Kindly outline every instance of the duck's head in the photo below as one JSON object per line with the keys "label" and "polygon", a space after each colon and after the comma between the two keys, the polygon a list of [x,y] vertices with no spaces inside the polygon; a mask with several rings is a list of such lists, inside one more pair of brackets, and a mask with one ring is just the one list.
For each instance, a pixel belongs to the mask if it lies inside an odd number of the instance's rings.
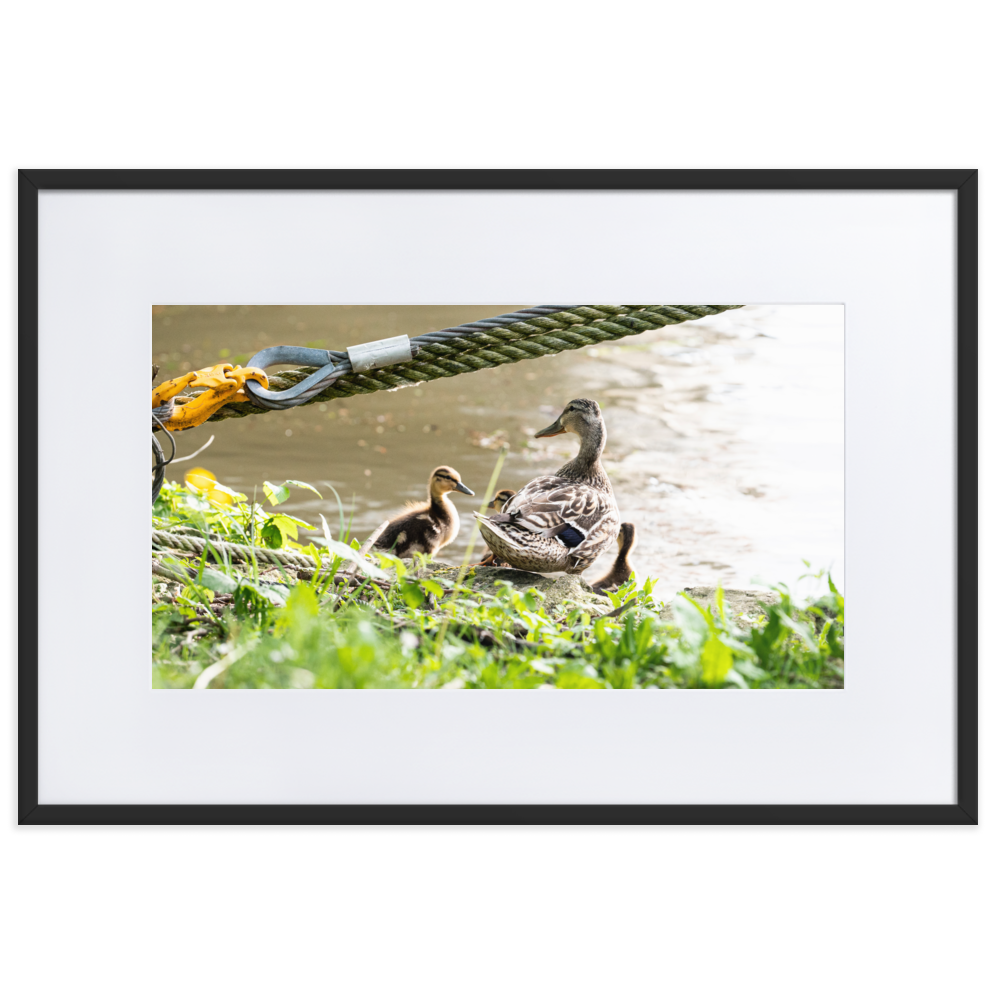
{"label": "duck's head", "polygon": [[635,525],[629,522],[621,522],[617,540],[619,554],[626,557],[634,544],[635,534]]}
{"label": "duck's head", "polygon": [[569,432],[575,433],[582,438],[603,430],[603,419],[599,405],[596,401],[585,398],[579,398],[570,401],[554,423],[536,433],[535,438],[550,437]]}
{"label": "duck's head", "polygon": [[457,491],[473,497],[475,493],[462,483],[460,474],[453,468],[448,466],[439,466],[431,474],[429,481],[429,488],[432,496],[439,497],[453,491]]}
{"label": "duck's head", "polygon": [[489,506],[499,513],[508,500],[515,495],[515,491],[507,489],[498,491]]}

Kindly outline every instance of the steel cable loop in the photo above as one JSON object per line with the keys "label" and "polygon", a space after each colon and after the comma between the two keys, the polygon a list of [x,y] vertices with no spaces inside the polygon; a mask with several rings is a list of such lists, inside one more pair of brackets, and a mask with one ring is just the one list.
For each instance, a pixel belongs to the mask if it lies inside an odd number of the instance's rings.
{"label": "steel cable loop", "polygon": [[[304,404],[326,389],[346,373],[353,371],[346,352],[322,351],[317,349],[288,347],[270,347],[259,352],[250,359],[248,366],[264,368],[277,363],[317,364],[322,366],[283,391],[265,390],[252,384],[245,387],[245,393],[257,406],[267,409],[284,409]],[[415,355],[422,347],[461,338],[463,334],[475,333],[515,323],[537,323],[550,313],[563,313],[565,306],[540,306],[436,332],[411,339],[411,349]]]}
{"label": "steel cable loop", "polygon": [[[208,419],[214,421],[379,391],[389,391],[412,385],[621,339],[639,333],[718,314],[740,305],[639,305],[633,306],[587,305],[583,306],[540,306],[410,338],[414,360],[364,372],[352,372],[349,361],[332,362],[332,371],[299,393],[280,400],[264,399],[254,394],[252,384],[247,382],[247,394],[253,397],[253,403],[229,403]],[[285,393],[316,374],[317,368],[291,369],[268,378],[275,390]],[[313,352],[332,355],[344,352]]]}
{"label": "steel cable loop", "polygon": [[152,503],[155,504],[161,490],[165,476],[166,463],[163,450],[154,434],[152,437],[152,452],[154,460],[152,486]]}
{"label": "steel cable loop", "polygon": [[164,482],[166,466],[172,462],[176,456],[176,442],[170,431],[166,429],[158,415],[154,412],[151,418],[167,436],[171,444],[171,457],[166,458],[163,450],[156,436],[157,427],[154,427],[151,435],[152,443],[152,452],[154,460],[152,475],[152,503],[155,504]]}

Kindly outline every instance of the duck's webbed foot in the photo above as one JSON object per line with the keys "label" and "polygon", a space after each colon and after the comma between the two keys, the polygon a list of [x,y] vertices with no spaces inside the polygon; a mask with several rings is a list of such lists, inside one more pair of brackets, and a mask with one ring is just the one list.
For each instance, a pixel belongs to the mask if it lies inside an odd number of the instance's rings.
{"label": "duck's webbed foot", "polygon": [[501,560],[493,553],[488,551],[485,555],[482,561],[476,564],[478,566],[491,566],[497,568],[512,568],[509,563],[507,563]]}

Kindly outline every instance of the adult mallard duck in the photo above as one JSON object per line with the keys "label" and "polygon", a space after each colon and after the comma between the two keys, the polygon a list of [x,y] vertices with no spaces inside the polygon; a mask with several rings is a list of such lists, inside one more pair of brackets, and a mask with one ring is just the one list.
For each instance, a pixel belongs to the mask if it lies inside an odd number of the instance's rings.
{"label": "adult mallard duck", "polygon": [[499,514],[479,518],[481,530],[488,545],[496,557],[516,568],[530,571],[581,574],[618,535],[620,516],[611,485],[600,460],[606,439],[605,425],[597,402],[589,399],[574,399],[568,403],[556,422],[535,434],[536,439],[570,432],[580,436],[580,448],[576,457],[552,475],[535,478],[507,501]]}
{"label": "adult mallard duck", "polygon": [[[493,499],[486,505],[498,513],[502,511],[503,507],[508,500],[515,495],[515,490],[503,489],[498,491]],[[503,565],[487,547],[482,560],[478,565],[483,566],[488,566],[493,565],[498,566]]]}
{"label": "adult mallard duck", "polygon": [[629,553],[634,543],[635,535],[635,525],[629,522],[621,522],[617,539],[618,547],[618,555],[609,573],[591,586],[596,593],[602,594],[609,590],[619,587],[629,579],[633,571],[628,559]]}
{"label": "adult mallard duck", "polygon": [[453,541],[459,530],[460,522],[457,510],[446,495],[454,490],[473,497],[475,493],[462,483],[460,474],[450,466],[439,466],[431,473],[428,483],[428,500],[421,503],[408,503],[405,509],[394,517],[374,542],[374,548],[392,550],[401,558],[407,558],[417,553],[436,554],[439,549]]}

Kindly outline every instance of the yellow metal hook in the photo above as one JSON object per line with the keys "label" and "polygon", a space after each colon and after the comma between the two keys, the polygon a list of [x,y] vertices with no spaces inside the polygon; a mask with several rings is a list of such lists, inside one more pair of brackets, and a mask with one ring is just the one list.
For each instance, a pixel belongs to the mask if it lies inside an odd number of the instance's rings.
{"label": "yellow metal hook", "polygon": [[157,408],[187,387],[202,387],[207,390],[190,401],[175,407],[171,416],[162,423],[167,430],[174,431],[193,428],[204,422],[226,403],[235,399],[247,400],[242,388],[247,380],[255,380],[267,389],[269,383],[266,375],[260,368],[241,368],[228,363],[223,363],[196,371],[163,383],[152,391],[152,408]]}

